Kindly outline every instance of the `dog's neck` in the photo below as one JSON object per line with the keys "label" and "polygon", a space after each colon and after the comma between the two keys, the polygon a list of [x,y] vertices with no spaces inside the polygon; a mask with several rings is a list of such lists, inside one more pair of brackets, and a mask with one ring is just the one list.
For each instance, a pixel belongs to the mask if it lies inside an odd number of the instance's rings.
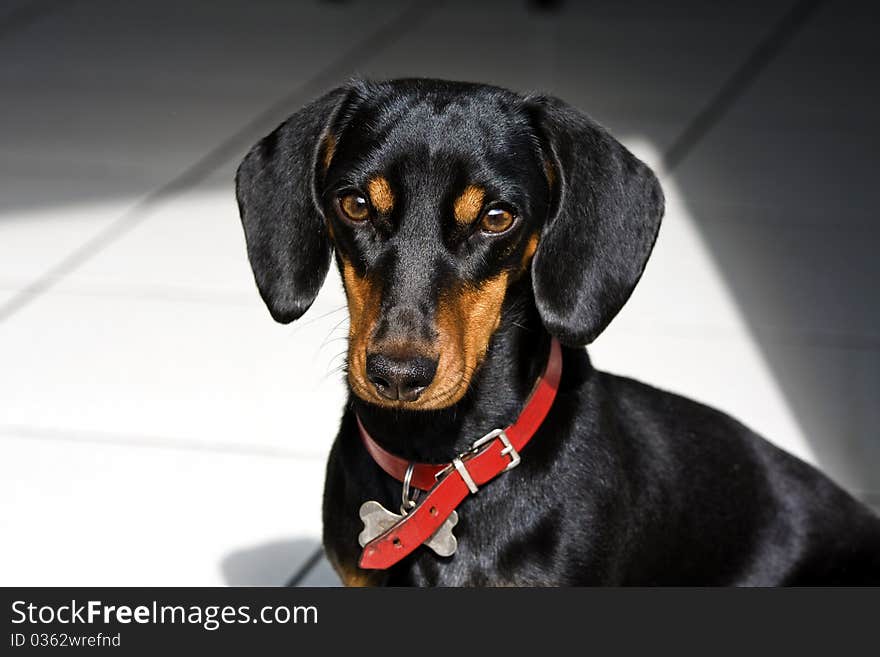
{"label": "dog's neck", "polygon": [[514,299],[502,315],[501,324],[492,339],[486,355],[465,396],[454,405],[446,409],[433,411],[409,411],[383,408],[366,402],[351,394],[350,403],[372,437],[387,450],[409,460],[433,463],[447,462],[464,451],[476,440],[492,429],[505,427],[516,420],[545,365],[549,354],[550,336],[544,328],[533,304]]}

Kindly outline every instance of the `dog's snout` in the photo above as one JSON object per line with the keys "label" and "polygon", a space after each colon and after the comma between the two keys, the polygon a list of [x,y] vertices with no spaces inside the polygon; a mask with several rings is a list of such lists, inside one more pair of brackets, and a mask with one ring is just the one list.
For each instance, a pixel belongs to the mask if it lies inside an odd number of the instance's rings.
{"label": "dog's snout", "polygon": [[380,396],[390,400],[415,401],[432,382],[436,373],[438,360],[422,356],[418,356],[410,358],[395,358],[379,353],[367,354],[366,363],[366,369],[367,377],[373,385]]}

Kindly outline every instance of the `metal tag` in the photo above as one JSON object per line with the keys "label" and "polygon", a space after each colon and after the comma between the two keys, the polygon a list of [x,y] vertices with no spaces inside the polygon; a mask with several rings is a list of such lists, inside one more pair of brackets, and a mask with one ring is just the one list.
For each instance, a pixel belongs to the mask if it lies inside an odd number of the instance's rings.
{"label": "metal tag", "polygon": [[[370,500],[362,504],[359,511],[360,517],[364,524],[364,528],[358,537],[359,545],[363,547],[372,540],[384,533],[404,517],[387,510],[379,502]],[[453,555],[457,548],[457,541],[451,530],[458,523],[458,514],[454,510],[450,515],[428,540],[423,543],[438,555],[444,557]]]}

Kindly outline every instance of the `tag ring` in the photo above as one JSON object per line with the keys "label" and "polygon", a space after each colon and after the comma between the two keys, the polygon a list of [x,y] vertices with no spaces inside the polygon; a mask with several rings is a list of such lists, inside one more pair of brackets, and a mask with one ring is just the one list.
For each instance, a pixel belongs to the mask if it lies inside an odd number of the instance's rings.
{"label": "tag ring", "polygon": [[410,497],[411,480],[415,465],[415,463],[410,463],[407,468],[403,481],[401,510],[401,514],[406,515],[410,510],[416,506],[416,501]]}

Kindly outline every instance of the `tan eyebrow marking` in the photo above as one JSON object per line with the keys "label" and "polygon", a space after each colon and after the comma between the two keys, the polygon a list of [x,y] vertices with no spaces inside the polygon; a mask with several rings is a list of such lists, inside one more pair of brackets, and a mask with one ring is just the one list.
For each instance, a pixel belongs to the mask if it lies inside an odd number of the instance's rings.
{"label": "tan eyebrow marking", "polygon": [[327,134],[323,143],[323,153],[322,162],[325,172],[328,170],[335,152],[336,144],[336,137],[332,134]]}
{"label": "tan eyebrow marking", "polygon": [[485,191],[480,187],[473,185],[469,185],[455,201],[453,208],[456,222],[461,225],[466,225],[471,223],[476,220],[482,208],[485,195]]}
{"label": "tan eyebrow marking", "polygon": [[382,214],[388,214],[392,211],[394,203],[394,196],[389,183],[383,176],[376,176],[368,182],[367,189],[373,206]]}

